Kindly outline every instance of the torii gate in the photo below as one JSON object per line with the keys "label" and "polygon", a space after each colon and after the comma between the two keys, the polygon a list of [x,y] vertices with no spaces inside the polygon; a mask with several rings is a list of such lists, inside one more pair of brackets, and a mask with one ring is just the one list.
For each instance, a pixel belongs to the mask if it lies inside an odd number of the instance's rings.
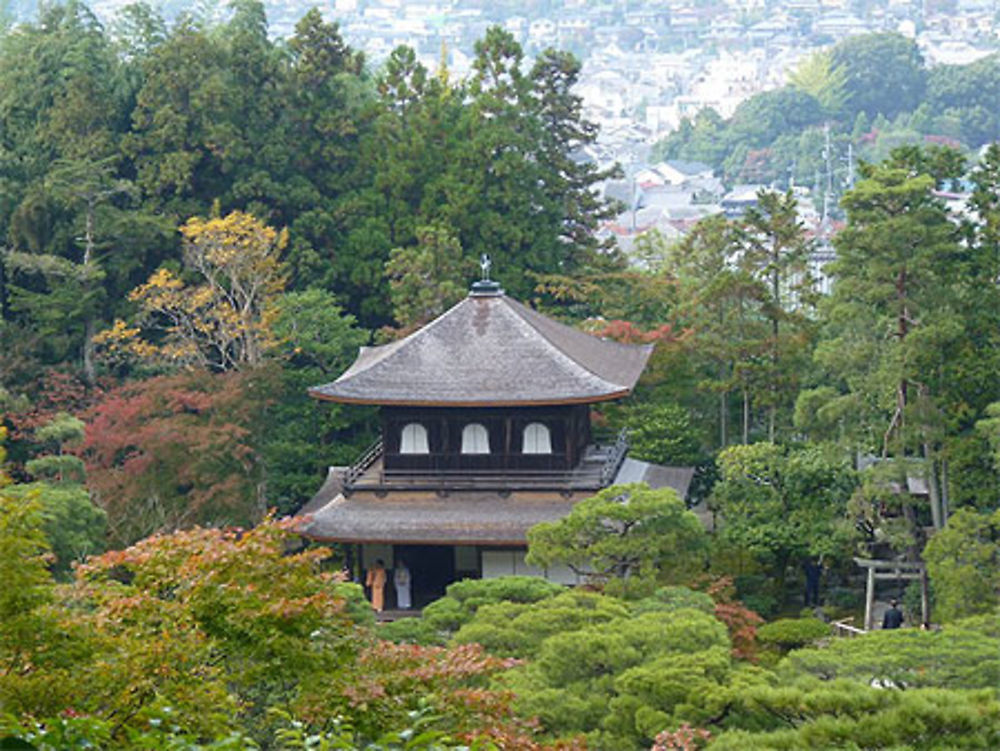
{"label": "torii gate", "polygon": [[921,628],[930,629],[930,612],[928,582],[925,565],[920,562],[891,561],[859,558],[855,556],[854,560],[857,565],[867,569],[867,581],[864,626],[865,631],[870,631],[874,629],[873,614],[875,595],[875,586],[876,580],[921,580]]}

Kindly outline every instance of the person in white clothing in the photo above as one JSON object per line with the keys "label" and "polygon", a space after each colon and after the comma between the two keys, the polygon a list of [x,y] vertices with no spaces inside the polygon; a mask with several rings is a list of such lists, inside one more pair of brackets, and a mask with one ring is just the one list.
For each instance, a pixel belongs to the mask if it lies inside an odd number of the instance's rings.
{"label": "person in white clothing", "polygon": [[412,607],[411,602],[411,577],[410,572],[404,561],[400,561],[395,569],[393,579],[396,592],[397,607],[400,609],[409,609]]}

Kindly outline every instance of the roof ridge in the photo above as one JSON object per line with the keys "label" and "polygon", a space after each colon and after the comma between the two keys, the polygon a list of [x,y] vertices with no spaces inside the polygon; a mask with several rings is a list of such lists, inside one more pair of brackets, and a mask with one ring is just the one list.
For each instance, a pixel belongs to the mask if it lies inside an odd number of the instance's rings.
{"label": "roof ridge", "polygon": [[525,311],[546,321],[551,324],[555,324],[573,333],[592,338],[605,344],[628,350],[639,348],[647,350],[651,350],[654,346],[649,344],[640,345],[626,344],[594,335],[563,323],[555,319],[546,317],[542,314],[519,301],[508,298],[512,309],[518,317],[540,335],[555,352],[568,359],[594,377],[611,386],[619,388],[629,388],[627,385],[610,381],[603,375],[597,372],[588,364],[580,361],[580,359],[561,349],[548,335],[544,330],[540,328],[521,311]]}

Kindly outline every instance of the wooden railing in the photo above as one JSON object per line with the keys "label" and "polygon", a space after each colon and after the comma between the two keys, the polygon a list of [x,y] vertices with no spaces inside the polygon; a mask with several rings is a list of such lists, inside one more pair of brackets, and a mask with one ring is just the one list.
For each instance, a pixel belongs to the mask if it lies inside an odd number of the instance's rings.
{"label": "wooden railing", "polygon": [[367,470],[373,466],[383,455],[383,443],[380,437],[370,446],[352,466],[348,468],[344,475],[343,482],[344,488],[348,490],[352,489]]}
{"label": "wooden railing", "polygon": [[866,634],[866,631],[850,624],[853,620],[853,616],[847,618],[831,622],[830,626],[835,637],[852,638]]}
{"label": "wooden railing", "polygon": [[606,487],[612,483],[624,459],[628,449],[628,432],[626,428],[622,428],[617,437],[615,443],[604,464],[601,469],[600,482],[600,487]]}
{"label": "wooden railing", "polygon": [[384,448],[381,440],[375,442],[344,474],[342,482],[345,492],[361,489],[387,490],[398,489],[436,491],[441,490],[550,490],[568,492],[600,489],[612,483],[625,457],[628,448],[626,431],[622,429],[612,447],[604,449],[597,461],[581,461],[576,467],[567,469],[534,469],[486,467],[446,468],[413,468],[387,469],[382,466],[375,466],[384,456]]}

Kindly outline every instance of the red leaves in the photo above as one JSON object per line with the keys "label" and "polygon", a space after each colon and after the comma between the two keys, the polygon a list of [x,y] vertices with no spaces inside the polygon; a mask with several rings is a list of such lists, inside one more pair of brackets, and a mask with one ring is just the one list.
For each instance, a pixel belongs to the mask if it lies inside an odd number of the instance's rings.
{"label": "red leaves", "polygon": [[736,659],[754,661],[756,656],[756,628],[764,623],[764,619],[755,612],[745,607],[740,601],[736,600],[733,584],[731,577],[722,576],[703,580],[698,587],[715,600],[715,616],[727,626],[733,646],[732,653]]}
{"label": "red leaves", "polygon": [[261,513],[258,488],[261,478],[258,458],[253,442],[253,422],[263,404],[258,394],[268,389],[254,388],[256,375],[191,373],[153,378],[115,388],[85,415],[88,425],[82,453],[87,466],[89,488],[108,513],[110,532],[114,543],[127,544],[150,533],[203,523],[252,523]]}
{"label": "red leaves", "polygon": [[593,332],[596,336],[612,339],[624,343],[634,344],[639,343],[672,342],[683,340],[690,332],[684,331],[679,335],[676,334],[671,324],[664,324],[652,329],[645,331],[635,324],[624,320],[610,320],[602,327]]}
{"label": "red leaves", "polygon": [[707,730],[700,728],[693,728],[685,722],[675,731],[664,731],[658,734],[650,751],[696,751],[703,748],[711,738],[711,733]]}

